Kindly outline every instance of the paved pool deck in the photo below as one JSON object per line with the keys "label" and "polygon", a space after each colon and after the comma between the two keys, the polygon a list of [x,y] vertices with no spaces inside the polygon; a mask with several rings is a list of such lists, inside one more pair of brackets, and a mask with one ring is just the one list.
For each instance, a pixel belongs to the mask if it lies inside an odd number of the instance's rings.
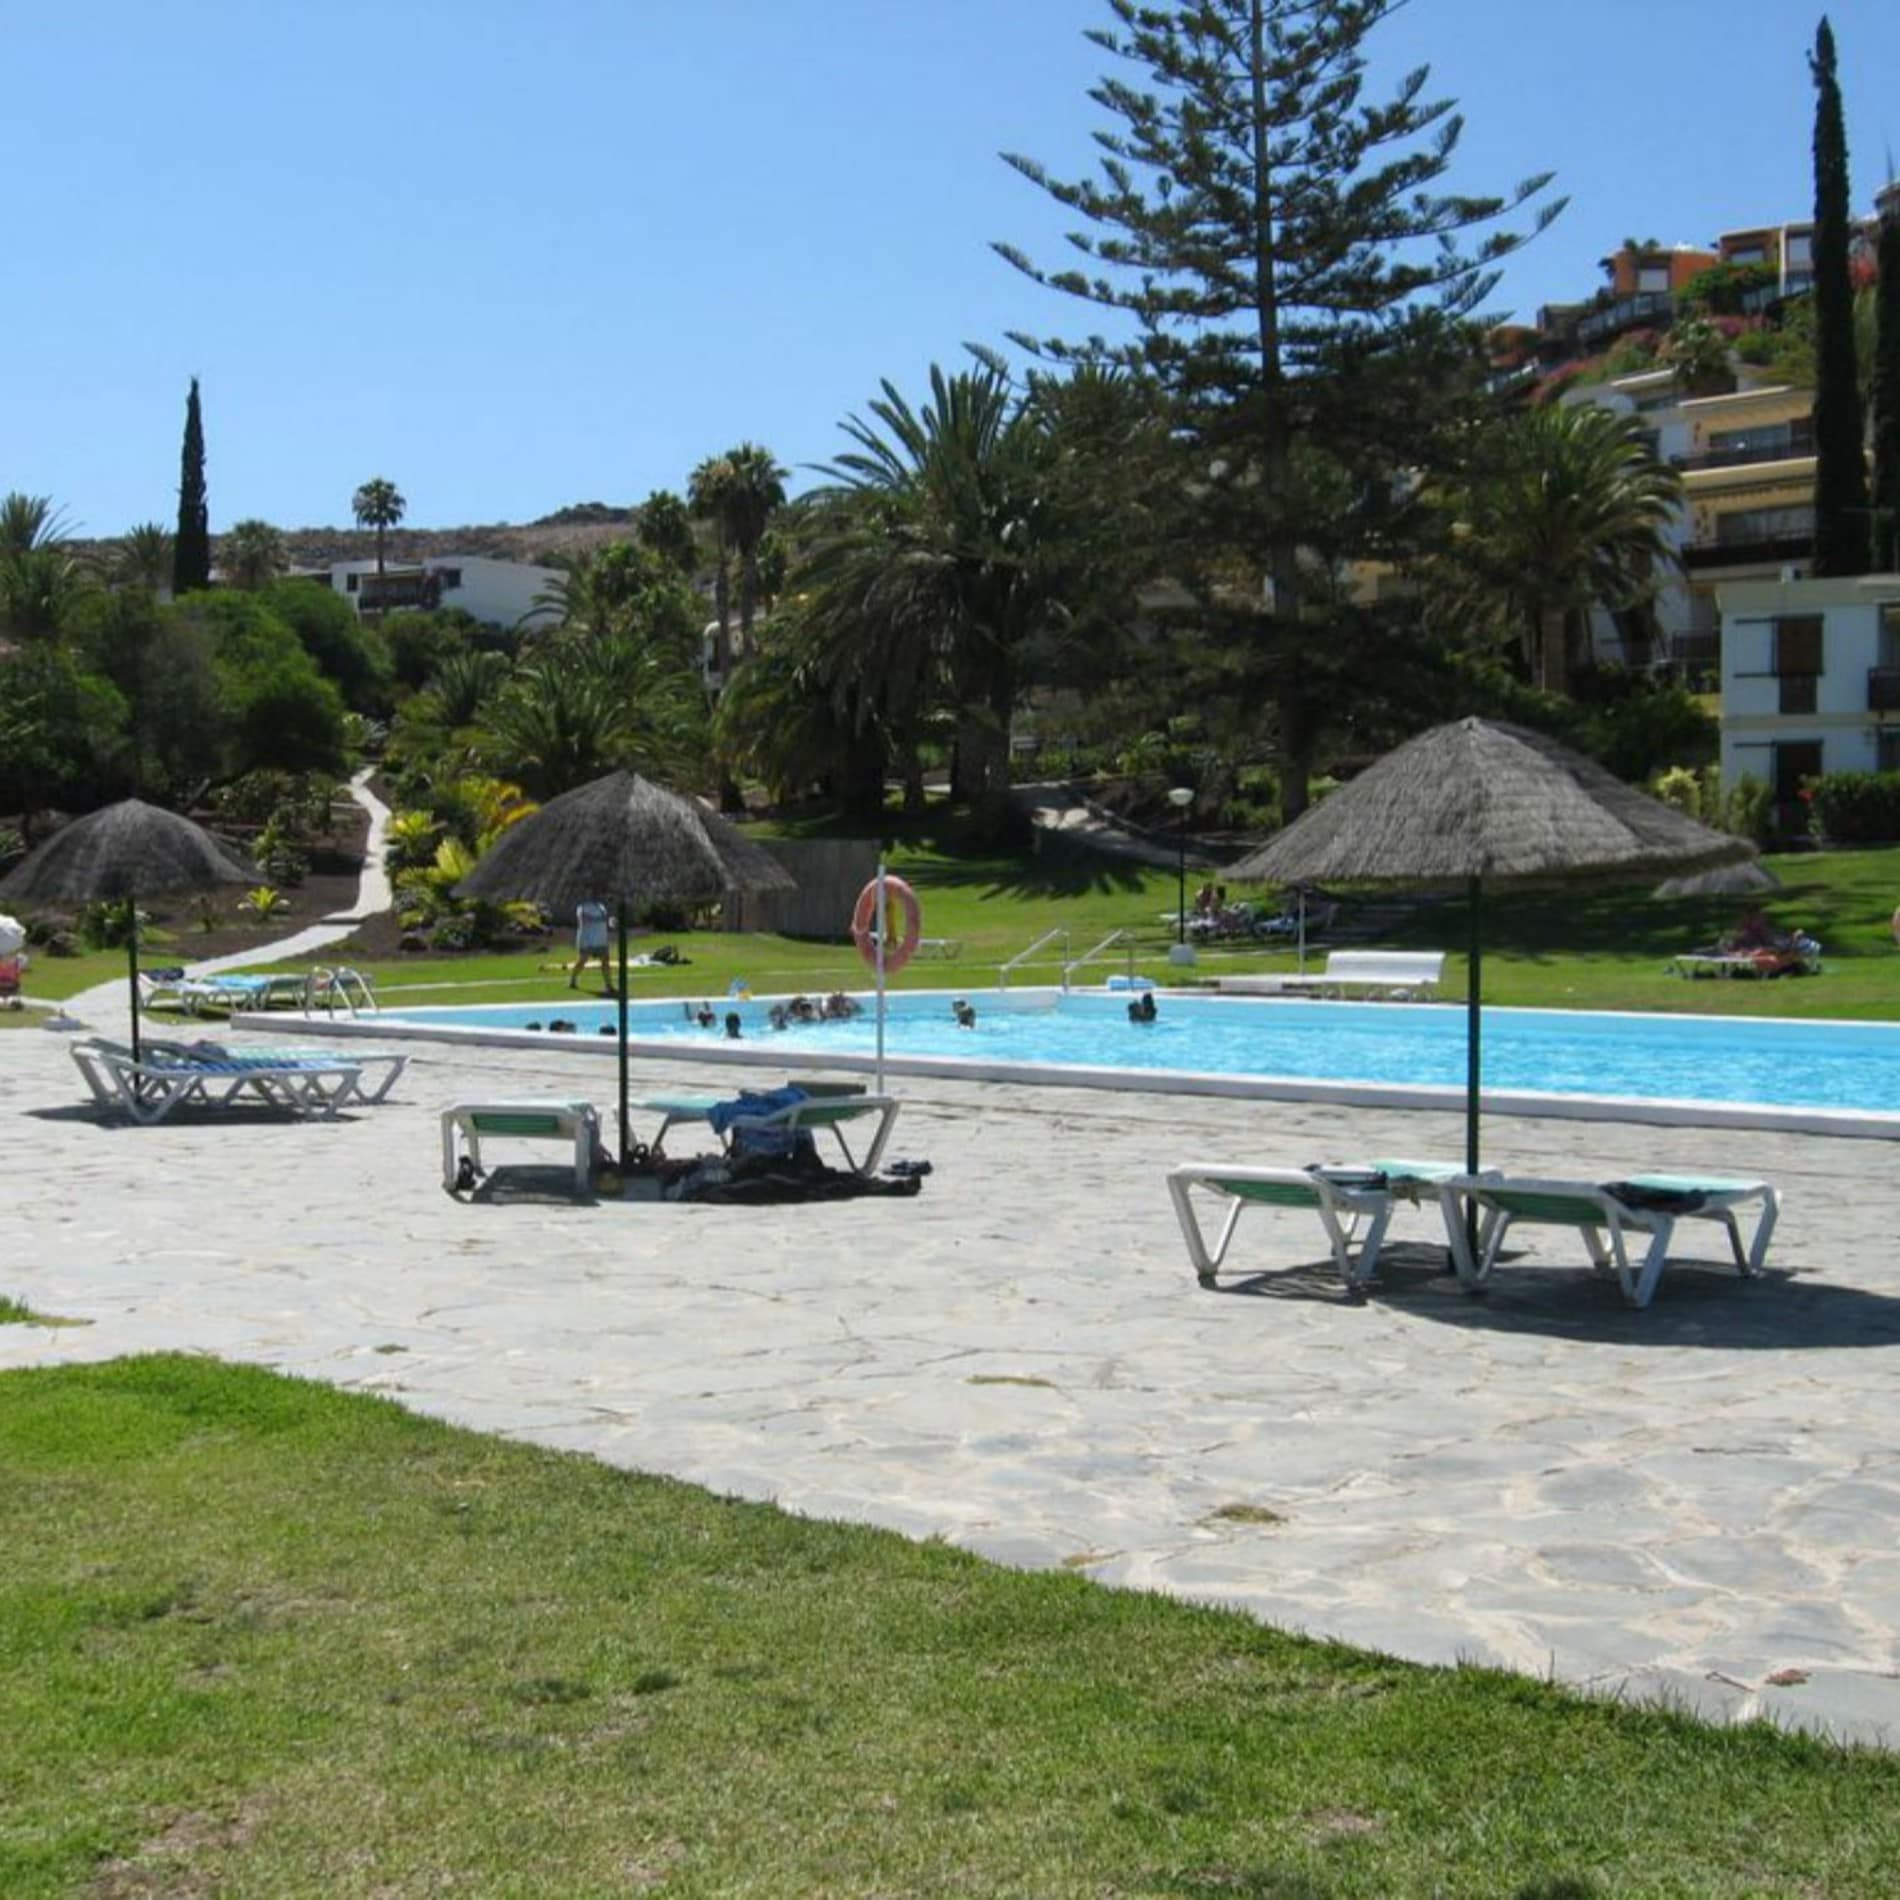
{"label": "paved pool deck", "polygon": [[[386,1395],[427,1414],[823,1516],[942,1537],[1010,1565],[1075,1567],[1107,1584],[1157,1589],[1424,1662],[1484,1661],[1735,1720],[1757,1715],[1851,1739],[1900,1745],[1900,1189],[1890,1144],[1787,1134],[1506,1119],[1489,1126],[1488,1163],[1596,1178],[1695,1166],[1773,1177],[1787,1198],[1767,1277],[1745,1284],[1727,1266],[1672,1266],[1650,1311],[1628,1312],[1567,1234],[1534,1229],[1482,1301],[1442,1274],[1443,1240],[1425,1214],[1399,1218],[1382,1289],[1363,1305],[1343,1299],[1310,1219],[1250,1215],[1222,1291],[1196,1286],[1160,1178],[1175,1160],[1304,1161],[1459,1150],[1452,1115],[910,1080],[891,1152],[934,1164],[919,1198],[756,1210],[567,1202],[557,1191],[462,1205],[441,1192],[438,1109],[455,1099],[575,1094],[612,1101],[610,1059],[423,1045],[390,1102],[325,1123],[198,1121],[150,1129],[100,1125],[82,1102],[62,1036],[36,1028],[0,1033],[0,1290],[88,1327],[0,1327],[0,1368],[159,1350],[204,1351]],[[640,1063],[635,1093],[722,1089],[719,1070]]]}

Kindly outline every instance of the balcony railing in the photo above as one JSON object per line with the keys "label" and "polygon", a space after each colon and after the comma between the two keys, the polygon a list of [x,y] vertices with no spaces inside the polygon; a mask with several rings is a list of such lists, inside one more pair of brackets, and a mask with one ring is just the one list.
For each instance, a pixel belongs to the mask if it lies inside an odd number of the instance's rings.
{"label": "balcony railing", "polygon": [[1667,323],[1673,314],[1674,300],[1669,292],[1641,292],[1621,299],[1580,319],[1574,334],[1580,344],[1592,344],[1608,340],[1628,329],[1646,324]]}
{"label": "balcony railing", "polygon": [[1810,533],[1723,542],[1714,540],[1692,542],[1682,549],[1683,566],[1691,572],[1729,567],[1775,567],[1809,561],[1813,555],[1813,537]]}
{"label": "balcony railing", "polygon": [[1715,450],[1699,455],[1671,458],[1674,466],[1685,473],[1744,466],[1809,457],[1815,453],[1812,431],[1803,431],[1778,442],[1767,442]]}
{"label": "balcony railing", "polygon": [[1867,682],[1867,705],[1869,711],[1881,713],[1900,712],[1900,669],[1877,668],[1869,670]]}

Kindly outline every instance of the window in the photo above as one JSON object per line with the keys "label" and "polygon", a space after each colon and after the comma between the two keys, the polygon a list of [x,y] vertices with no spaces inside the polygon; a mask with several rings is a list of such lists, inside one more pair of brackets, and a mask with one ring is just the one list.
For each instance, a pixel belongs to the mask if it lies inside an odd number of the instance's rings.
{"label": "window", "polygon": [[462,586],[462,572],[459,568],[443,567],[432,570],[437,585],[443,592],[458,589]]}
{"label": "window", "polygon": [[1759,242],[1751,242],[1731,249],[1727,254],[1726,261],[1732,265],[1762,264],[1766,262],[1766,253],[1764,245]]}
{"label": "window", "polygon": [[1782,617],[1775,622],[1773,648],[1774,670],[1779,680],[1779,711],[1785,715],[1814,714],[1817,704],[1817,680],[1823,669],[1824,619],[1818,615]]}
{"label": "window", "polygon": [[345,577],[345,588],[347,592],[353,594],[359,592],[360,576],[357,572],[348,572]]}
{"label": "window", "polygon": [[1900,772],[1900,728],[1881,727],[1877,732],[1876,747],[1876,769],[1882,772]]}
{"label": "window", "polygon": [[1667,293],[1671,288],[1671,272],[1668,264],[1646,265],[1638,267],[1636,279],[1637,293]]}
{"label": "window", "polygon": [[1812,235],[1806,232],[1798,234],[1789,233],[1783,263],[1788,270],[1810,271],[1812,267]]}

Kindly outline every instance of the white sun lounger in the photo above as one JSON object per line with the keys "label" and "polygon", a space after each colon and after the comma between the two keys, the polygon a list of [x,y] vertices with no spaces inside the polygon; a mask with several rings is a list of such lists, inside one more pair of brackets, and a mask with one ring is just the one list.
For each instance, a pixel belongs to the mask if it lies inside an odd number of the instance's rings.
{"label": "white sun lounger", "polygon": [[575,1198],[587,1198],[592,1192],[592,1159],[599,1144],[599,1117],[592,1104],[577,1100],[521,1099],[452,1105],[441,1113],[444,1190],[456,1194],[461,1181],[462,1149],[474,1174],[483,1172],[481,1141],[484,1137],[554,1141],[572,1146]]}
{"label": "white sun lounger", "polygon": [[339,1061],[364,1071],[380,1071],[380,1080],[361,1073],[347,1100],[373,1106],[386,1100],[411,1059],[407,1052],[377,1049],[359,1050],[352,1046],[344,1054],[311,1048],[232,1047],[216,1042],[184,1043],[146,1038],[142,1045],[148,1060],[160,1057],[185,1063],[213,1063],[227,1070],[235,1068],[336,1070]]}
{"label": "white sun lounger", "polygon": [[[1638,1175],[1614,1185],[1635,1192],[1626,1200],[1608,1186],[1571,1180],[1459,1176],[1445,1184],[1448,1196],[1475,1204],[1481,1215],[1476,1256],[1461,1267],[1473,1287],[1487,1285],[1509,1229],[1519,1223],[1574,1227],[1580,1232],[1596,1271],[1614,1274],[1626,1302],[1639,1309],[1650,1305],[1669,1255],[1677,1224],[1686,1219],[1714,1220],[1725,1228],[1735,1266],[1745,1278],[1760,1272],[1780,1212],[1780,1192],[1767,1182],[1710,1176]],[[1760,1209],[1752,1241],[1744,1243],[1736,1210],[1753,1204]],[[1648,1238],[1640,1263],[1632,1265],[1627,1237],[1634,1233]]]}
{"label": "white sun lounger", "polygon": [[140,1125],[155,1125],[186,1104],[218,1109],[237,1106],[244,1097],[307,1118],[329,1118],[360,1092],[360,1065],[345,1059],[315,1059],[293,1064],[246,1061],[181,1060],[165,1049],[152,1050],[136,1061],[128,1047],[94,1038],[71,1045],[71,1054],[96,1102],[106,1112],[125,1115]]}
{"label": "white sun lounger", "polygon": [[[1359,1165],[1300,1169],[1252,1167],[1210,1163],[1181,1164],[1168,1172],[1168,1186],[1191,1260],[1202,1286],[1214,1286],[1242,1213],[1251,1206],[1303,1209],[1316,1213],[1325,1229],[1340,1276],[1349,1290],[1359,1291],[1376,1277],[1379,1253],[1398,1201],[1433,1201],[1441,1211],[1455,1264],[1462,1264],[1466,1248],[1455,1201],[1445,1193],[1446,1184],[1462,1177],[1454,1164],[1414,1160],[1382,1160]],[[1215,1243],[1209,1247],[1192,1198],[1196,1190],[1228,1202]]]}

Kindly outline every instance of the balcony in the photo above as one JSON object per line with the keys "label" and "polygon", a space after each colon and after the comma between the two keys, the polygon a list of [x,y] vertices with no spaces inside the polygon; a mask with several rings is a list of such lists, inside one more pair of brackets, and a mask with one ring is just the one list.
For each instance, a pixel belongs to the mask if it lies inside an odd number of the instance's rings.
{"label": "balcony", "polygon": [[1869,711],[1879,713],[1900,713],[1900,668],[1877,668],[1869,670],[1867,681],[1867,707]]}
{"label": "balcony", "polygon": [[1813,535],[1808,533],[1765,536],[1748,540],[1691,542],[1682,549],[1682,564],[1688,572],[1733,568],[1778,569],[1783,566],[1804,564],[1813,558]]}
{"label": "balcony", "polygon": [[1804,429],[1778,441],[1769,441],[1714,450],[1699,455],[1671,458],[1673,466],[1685,474],[1795,460],[1814,456],[1815,451],[1812,429]]}
{"label": "balcony", "polygon": [[1630,329],[1646,325],[1666,325],[1673,319],[1674,299],[1670,293],[1652,291],[1621,298],[1583,318],[1576,326],[1575,337],[1580,346],[1593,346],[1607,342]]}

